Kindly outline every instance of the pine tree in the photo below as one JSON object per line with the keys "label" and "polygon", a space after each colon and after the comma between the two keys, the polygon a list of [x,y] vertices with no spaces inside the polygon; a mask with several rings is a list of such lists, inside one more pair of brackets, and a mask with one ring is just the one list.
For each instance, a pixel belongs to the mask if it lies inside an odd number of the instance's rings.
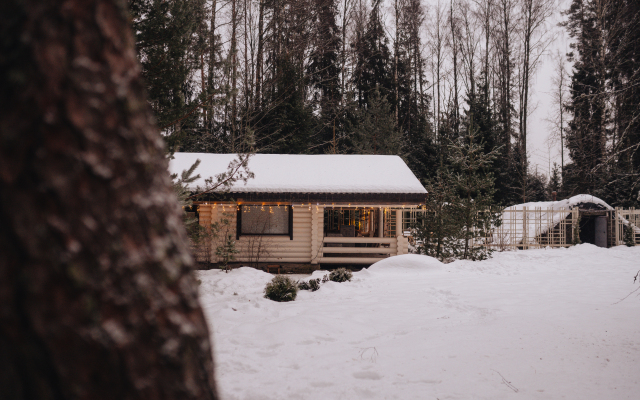
{"label": "pine tree", "polygon": [[250,124],[255,144],[255,150],[265,153],[275,153],[298,154],[306,153],[314,139],[313,128],[317,126],[311,105],[307,100],[308,78],[305,69],[306,56],[309,49],[311,36],[308,28],[310,15],[309,10],[314,9],[308,0],[266,0],[264,5],[267,22],[264,34],[265,38],[264,49],[266,60],[264,68],[262,95],[262,106],[258,113],[252,117]]}
{"label": "pine tree", "polygon": [[370,103],[368,107],[359,109],[356,114],[356,118],[355,127],[352,128],[351,142],[352,142],[354,153],[361,154],[395,155],[399,154],[401,147],[402,136],[396,125],[391,106],[386,97],[382,95],[375,89],[369,99]]}
{"label": "pine tree", "polygon": [[390,53],[388,45],[388,39],[385,33],[382,23],[382,18],[380,9],[381,5],[381,0],[373,0],[373,6],[367,24],[365,33],[358,37],[358,41],[354,44],[356,61],[353,76],[353,83],[357,94],[358,104],[360,108],[366,107],[370,102],[370,98],[376,90],[383,96],[388,98],[392,93],[393,83],[390,71]]}
{"label": "pine tree", "polygon": [[234,260],[236,254],[240,253],[236,248],[232,235],[226,235],[223,244],[217,247],[215,254],[222,258],[222,268],[227,274],[229,271],[229,262]]}
{"label": "pine tree", "polygon": [[555,161],[553,166],[547,187],[547,192],[551,195],[555,191],[559,200],[561,186],[560,167]]}
{"label": "pine tree", "polygon": [[461,218],[460,202],[455,187],[451,184],[454,180],[450,172],[444,168],[437,171],[436,175],[426,181],[425,187],[429,194],[426,201],[424,212],[418,213],[416,222],[414,226],[412,235],[416,240],[416,249],[419,254],[423,254],[437,258],[443,261],[459,258],[463,252],[462,238],[464,231],[464,224]]}
{"label": "pine tree", "polygon": [[570,156],[576,167],[572,170],[575,174],[572,180],[576,182],[576,186],[571,189],[572,194],[581,193],[592,193],[599,183],[597,171],[597,167],[602,164],[605,154],[606,133],[608,116],[605,106],[605,77],[602,64],[603,50],[599,42],[601,25],[592,1],[586,0],[574,0],[567,12],[569,18],[567,24],[570,36],[577,42],[571,45],[573,50],[570,54],[570,60],[574,62],[574,72],[571,79],[570,103],[568,109],[573,116],[566,133],[566,141]]}
{"label": "pine tree", "polygon": [[197,115],[188,115],[195,102],[197,104],[198,89],[193,72],[200,67],[195,50],[199,44],[199,31],[204,28],[205,0],[166,1],[144,0],[129,0],[129,8],[131,13],[138,57],[141,64],[149,100],[159,126],[163,132],[171,149],[179,142],[180,138],[197,125]]}
{"label": "pine tree", "polygon": [[636,245],[635,244],[633,228],[630,223],[629,226],[625,226],[624,229],[623,241],[627,247],[633,247]]}
{"label": "pine tree", "polygon": [[481,140],[478,144],[478,133],[479,129],[475,122],[473,113],[469,117],[466,135],[450,145],[450,161],[454,171],[452,183],[459,195],[459,205],[464,226],[462,237],[464,248],[462,252],[462,258],[475,260],[487,258],[489,251],[481,246],[474,246],[474,239],[484,237],[488,230],[497,223],[498,213],[488,211],[493,204],[494,186],[494,177],[490,170],[493,162],[499,153],[499,148],[487,153],[484,150],[484,144]]}
{"label": "pine tree", "polygon": [[640,52],[640,6],[637,1],[623,0],[573,0],[566,14],[568,19],[565,24],[574,42],[569,58],[574,64],[568,110],[573,116],[566,134],[566,142],[573,165],[564,178],[563,185],[571,193],[593,193],[614,206],[634,206],[638,204],[637,193],[640,188],[640,121],[637,106],[640,96],[640,60],[637,56]]}
{"label": "pine tree", "polygon": [[426,82],[423,71],[425,61],[421,53],[421,42],[420,27],[424,20],[424,13],[419,0],[401,1],[400,17],[395,49],[398,53],[394,58],[393,72],[397,72],[396,103],[398,129],[402,132],[402,155],[412,172],[422,181],[433,175],[436,168],[436,149],[433,141],[434,137],[429,119],[429,108],[430,98],[422,90]]}
{"label": "pine tree", "polygon": [[313,141],[319,144],[316,148],[317,152],[321,152],[329,147],[333,143],[338,116],[338,108],[341,102],[339,79],[340,66],[339,59],[341,41],[336,21],[337,10],[335,0],[315,0],[315,23],[313,48],[307,70],[309,77],[309,83],[314,91],[313,102],[319,106],[318,128],[319,132]]}

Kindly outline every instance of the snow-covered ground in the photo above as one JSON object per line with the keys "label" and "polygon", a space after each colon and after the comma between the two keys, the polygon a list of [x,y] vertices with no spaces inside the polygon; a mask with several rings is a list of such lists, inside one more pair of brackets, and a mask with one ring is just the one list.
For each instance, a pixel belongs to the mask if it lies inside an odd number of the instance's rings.
{"label": "snow-covered ground", "polygon": [[460,261],[445,265],[429,257],[413,255],[393,257],[354,274],[351,283],[327,282],[316,292],[300,291],[296,302],[278,303],[263,298],[263,287],[273,276],[246,267],[227,273],[216,271],[199,271],[201,301],[210,325],[215,348],[216,376],[222,399],[596,399],[640,399],[640,290],[620,301],[639,286],[632,278],[640,268],[640,247],[604,249],[585,244],[566,249],[532,250],[498,253],[490,260],[480,262]]}

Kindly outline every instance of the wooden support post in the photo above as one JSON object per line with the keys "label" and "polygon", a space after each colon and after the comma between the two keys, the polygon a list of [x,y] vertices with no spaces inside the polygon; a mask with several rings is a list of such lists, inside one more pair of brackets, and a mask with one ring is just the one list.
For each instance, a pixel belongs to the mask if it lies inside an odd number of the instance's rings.
{"label": "wooden support post", "polygon": [[322,258],[322,251],[324,231],[324,208],[319,206],[313,207],[312,205],[311,210],[312,221],[311,226],[311,264],[318,264],[320,259]]}
{"label": "wooden support post", "polygon": [[522,233],[523,231],[522,240],[523,249],[525,250],[529,247],[527,247],[528,241],[528,224],[527,211],[527,207],[523,207],[523,215],[522,222],[523,226]]}
{"label": "wooden support post", "polygon": [[[199,221],[200,225],[204,227],[207,231],[207,233],[211,233],[212,225],[214,223],[218,220],[218,210],[208,203],[207,205],[200,205],[199,208],[208,211],[207,215],[202,216]],[[215,263],[219,261],[218,257],[215,253],[216,241],[210,237],[205,241],[209,241],[208,245],[209,247],[208,251],[210,255],[210,262]]]}
{"label": "wooden support post", "polygon": [[382,238],[383,236],[384,238],[384,210],[381,206],[378,211],[378,237]]}
{"label": "wooden support post", "polygon": [[639,220],[639,215],[635,208],[632,206],[629,210],[629,228],[631,229],[633,241],[637,246],[638,240],[638,234],[634,228],[635,227],[640,227]]}
{"label": "wooden support post", "polygon": [[574,238],[576,237],[576,230],[579,229],[578,221],[579,215],[579,208],[577,207],[573,207],[572,210],[572,234],[571,243],[574,245],[578,244],[574,242]]}
{"label": "wooden support post", "polygon": [[613,241],[614,239],[613,245],[617,247],[620,243],[620,238],[618,229],[621,229],[617,226],[621,223],[618,219],[618,212],[621,208],[617,207],[616,208],[613,212]]}
{"label": "wooden support post", "polygon": [[404,243],[402,231],[402,211],[400,210],[395,210],[396,226],[397,251],[397,255],[401,255],[404,254],[404,248],[403,243]]}

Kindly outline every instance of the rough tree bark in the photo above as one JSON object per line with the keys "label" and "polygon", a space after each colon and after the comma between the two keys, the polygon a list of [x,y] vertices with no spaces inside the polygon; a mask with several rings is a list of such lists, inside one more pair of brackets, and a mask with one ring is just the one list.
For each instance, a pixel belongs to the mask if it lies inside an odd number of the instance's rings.
{"label": "rough tree bark", "polygon": [[4,0],[0,5],[0,207],[0,392],[3,399],[217,399],[213,375],[213,366],[207,327],[198,300],[178,204],[170,188],[163,142],[153,122],[151,111],[145,99],[125,4],[123,0],[69,1],[39,0]]}

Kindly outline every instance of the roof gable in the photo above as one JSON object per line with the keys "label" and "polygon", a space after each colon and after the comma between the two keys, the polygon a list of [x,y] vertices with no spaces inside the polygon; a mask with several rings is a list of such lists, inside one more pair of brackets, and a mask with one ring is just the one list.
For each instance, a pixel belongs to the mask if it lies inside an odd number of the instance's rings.
{"label": "roof gable", "polygon": [[[236,182],[230,191],[238,193],[396,193],[427,194],[426,190],[401,158],[397,156],[375,155],[303,155],[253,154],[248,161],[249,170],[256,176],[247,182]],[[195,172],[202,177],[193,183],[191,187],[204,186],[204,179],[226,171],[228,164],[237,156],[233,154],[175,153],[169,165],[170,173],[179,173],[187,169],[199,158],[202,162]]]}

